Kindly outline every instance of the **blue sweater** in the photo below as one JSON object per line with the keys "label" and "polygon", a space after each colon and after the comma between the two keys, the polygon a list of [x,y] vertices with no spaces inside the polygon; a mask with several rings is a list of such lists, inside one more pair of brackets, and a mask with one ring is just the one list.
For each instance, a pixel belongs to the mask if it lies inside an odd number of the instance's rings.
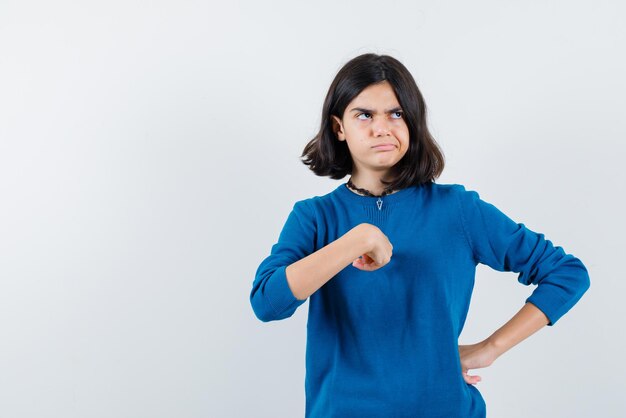
{"label": "blue sweater", "polygon": [[477,264],[483,263],[496,270],[517,272],[520,284],[537,286],[526,300],[537,307],[548,317],[551,326],[575,304],[590,286],[589,274],[581,261],[521,223],[516,223],[495,207],[461,185],[428,183],[418,187],[409,187],[381,198],[356,195],[343,183],[330,193],[296,202],[270,254],[261,262],[252,285],[250,300],[255,315],[264,322],[289,318],[304,301],[294,297],[286,279],[285,268],[339,238],[359,223],[371,223],[381,229],[394,247],[390,263],[375,271],[366,272],[349,264],[309,298],[306,351],[305,417],[378,417],[412,417],[477,418],[486,416],[486,405],[478,389],[463,380],[458,349],[458,338],[462,331],[470,303]]}

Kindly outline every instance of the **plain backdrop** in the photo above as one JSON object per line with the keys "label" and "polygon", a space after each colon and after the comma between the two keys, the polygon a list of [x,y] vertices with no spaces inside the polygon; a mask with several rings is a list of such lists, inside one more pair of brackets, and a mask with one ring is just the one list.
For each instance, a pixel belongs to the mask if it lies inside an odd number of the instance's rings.
{"label": "plain backdrop", "polygon": [[[341,181],[317,177],[298,159],[304,146],[318,130],[324,96],[339,67],[358,54],[370,52],[395,56],[412,72],[426,100],[431,131],[445,153],[447,165],[438,183],[462,183],[508,215],[581,259],[590,271],[591,289],[555,326],[544,328],[500,357],[491,367],[470,371],[484,378],[477,386],[485,398],[489,417],[622,417],[626,415],[624,305],[626,85],[626,30],[623,23],[626,7],[622,1],[264,1],[205,2],[201,1],[0,1],[0,418],[165,417],[303,417],[307,302],[286,320],[263,323],[254,316],[249,299],[255,271],[272,247],[295,201],[331,192]],[[533,289],[517,283],[517,274],[497,272],[479,264],[470,311],[460,344],[480,342],[513,316]]]}

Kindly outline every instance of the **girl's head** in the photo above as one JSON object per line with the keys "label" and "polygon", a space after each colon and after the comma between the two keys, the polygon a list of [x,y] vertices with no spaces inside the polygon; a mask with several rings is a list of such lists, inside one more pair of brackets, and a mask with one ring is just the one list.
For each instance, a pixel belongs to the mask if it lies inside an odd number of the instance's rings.
{"label": "girl's head", "polygon": [[[432,181],[440,175],[444,166],[444,155],[427,129],[425,102],[411,74],[401,62],[389,56],[369,53],[355,57],[342,67],[331,84],[323,105],[320,131],[306,146],[302,154],[303,162],[317,175],[340,179],[361,167],[384,172],[380,179],[388,188],[399,189]],[[394,145],[386,149],[371,147],[387,142]]]}

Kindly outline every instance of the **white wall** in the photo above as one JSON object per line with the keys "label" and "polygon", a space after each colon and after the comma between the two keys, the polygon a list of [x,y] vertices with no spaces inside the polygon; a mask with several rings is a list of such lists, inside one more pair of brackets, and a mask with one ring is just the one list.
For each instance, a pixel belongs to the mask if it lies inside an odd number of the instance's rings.
{"label": "white wall", "polygon": [[[486,400],[490,417],[620,417],[626,414],[623,389],[625,338],[623,329],[625,281],[623,277],[626,106],[624,5],[621,1],[429,1],[272,2],[130,1],[86,2],[4,1],[0,3],[0,417],[295,417],[304,415],[304,362],[308,301],[288,320],[264,323],[255,318],[248,299],[257,266],[269,252],[295,200],[331,192],[339,181],[315,177],[297,158],[317,129],[323,98],[336,71],[349,59],[365,51],[394,55],[412,71],[428,105],[431,130],[446,154],[447,166],[438,183],[462,183],[511,216],[583,260],[591,273],[592,287],[582,300],[553,327],[543,329],[499,358],[491,367],[474,371],[484,378],[477,386]],[[515,313],[532,290],[517,283],[515,273],[501,273],[479,266],[472,304],[461,343],[483,340]]]}

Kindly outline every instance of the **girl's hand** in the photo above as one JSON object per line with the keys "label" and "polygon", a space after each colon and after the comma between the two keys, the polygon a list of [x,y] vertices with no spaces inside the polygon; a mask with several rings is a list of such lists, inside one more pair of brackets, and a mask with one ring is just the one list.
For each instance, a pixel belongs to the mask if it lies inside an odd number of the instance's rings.
{"label": "girl's hand", "polygon": [[483,380],[479,375],[467,375],[468,370],[487,367],[491,365],[497,358],[497,353],[489,343],[486,340],[479,343],[468,345],[458,345],[463,377],[467,384],[475,384]]}
{"label": "girl's hand", "polygon": [[368,243],[368,251],[353,261],[352,265],[356,268],[366,271],[373,271],[379,269],[385,265],[390,261],[392,255],[393,247],[386,235],[377,227],[371,224],[364,223],[355,228],[356,232],[362,234],[361,239]]}
{"label": "girl's hand", "polygon": [[372,258],[368,254],[364,254],[353,261],[352,265],[357,268],[361,270],[368,271],[373,271],[378,269],[384,266],[387,262],[382,261],[378,263]]}

